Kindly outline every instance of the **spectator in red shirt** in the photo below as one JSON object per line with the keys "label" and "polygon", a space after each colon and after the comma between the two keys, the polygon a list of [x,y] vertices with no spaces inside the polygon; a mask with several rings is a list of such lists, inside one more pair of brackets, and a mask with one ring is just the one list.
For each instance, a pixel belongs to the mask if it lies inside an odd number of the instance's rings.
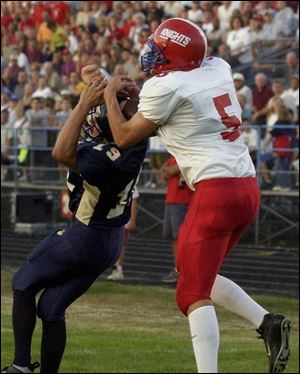
{"label": "spectator in red shirt", "polygon": [[167,192],[165,200],[165,207],[163,229],[163,238],[172,240],[172,245],[174,261],[174,269],[166,276],[161,280],[166,283],[172,283],[177,281],[178,273],[176,269],[177,240],[179,229],[184,220],[193,192],[186,184],[181,175],[180,170],[174,157],[171,155],[163,165],[160,170],[162,178],[167,182]]}
{"label": "spectator in red shirt", "polygon": [[59,1],[61,2],[54,1],[51,5],[51,9],[52,17],[53,21],[61,25],[63,25],[66,21],[70,14],[70,6],[65,2]]}
{"label": "spectator in red shirt", "polygon": [[12,23],[14,22],[13,17],[12,17],[6,4],[1,4],[1,27],[6,28]]}
{"label": "spectator in red shirt", "polygon": [[122,28],[124,37],[128,37],[129,35],[130,30],[134,25],[134,23],[132,19],[134,13],[132,8],[131,7],[127,7],[125,11],[124,18],[125,21]]}
{"label": "spectator in red shirt", "polygon": [[19,29],[23,31],[24,32],[26,32],[27,29],[34,29],[35,27],[35,23],[31,16],[30,18],[29,11],[29,10],[24,9],[22,13],[20,14]]}
{"label": "spectator in red shirt", "polygon": [[124,36],[123,31],[122,29],[118,27],[118,22],[116,18],[112,16],[111,18],[110,16],[108,23],[108,27],[106,31],[105,36],[107,37],[108,41],[110,44],[114,44],[114,42],[119,42],[122,38]]}
{"label": "spectator in red shirt", "polygon": [[260,73],[255,76],[255,86],[252,91],[253,103],[253,120],[255,124],[266,124],[266,115],[264,114],[264,110],[267,106],[270,99],[274,94],[271,88],[268,84],[268,80],[266,74]]}
{"label": "spectator in red shirt", "polygon": [[51,20],[52,20],[52,14],[50,6],[47,3],[49,2],[41,1],[36,1],[33,9],[31,18],[34,20],[36,25],[39,25],[44,22],[44,14],[46,11],[49,15]]}

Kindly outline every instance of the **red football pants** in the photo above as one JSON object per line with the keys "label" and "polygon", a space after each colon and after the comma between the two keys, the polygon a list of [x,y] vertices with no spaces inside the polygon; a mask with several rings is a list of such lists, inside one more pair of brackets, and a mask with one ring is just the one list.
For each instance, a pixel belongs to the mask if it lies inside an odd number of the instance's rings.
{"label": "red football pants", "polygon": [[201,181],[195,185],[195,193],[190,204],[186,217],[179,231],[177,255],[177,268],[179,272],[177,287],[177,304],[185,315],[189,306],[198,301],[210,298],[211,291],[216,277],[221,267],[225,257],[237,243],[247,228],[255,218],[259,209],[260,201],[260,192],[255,178],[220,178]]}

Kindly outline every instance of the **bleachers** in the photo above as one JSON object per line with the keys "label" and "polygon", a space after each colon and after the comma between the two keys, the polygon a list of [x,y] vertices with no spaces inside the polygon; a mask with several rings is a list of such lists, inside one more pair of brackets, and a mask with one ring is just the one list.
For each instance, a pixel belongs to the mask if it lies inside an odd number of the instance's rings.
{"label": "bleachers", "polygon": [[[249,292],[288,296],[297,296],[299,289],[299,253],[298,249],[287,250],[261,247],[256,248],[243,245],[238,245],[227,258],[221,270],[221,274],[235,281]],[[124,264],[125,278],[125,283],[132,284],[165,285],[160,279],[171,270],[173,265],[171,243],[160,239],[149,239],[132,237],[126,250],[125,265]],[[14,269],[22,263],[29,252],[42,237],[38,236],[37,237],[18,235],[9,230],[3,230],[1,238],[2,256],[2,265],[5,267],[12,267]],[[107,272],[100,277],[101,280],[106,280]]]}

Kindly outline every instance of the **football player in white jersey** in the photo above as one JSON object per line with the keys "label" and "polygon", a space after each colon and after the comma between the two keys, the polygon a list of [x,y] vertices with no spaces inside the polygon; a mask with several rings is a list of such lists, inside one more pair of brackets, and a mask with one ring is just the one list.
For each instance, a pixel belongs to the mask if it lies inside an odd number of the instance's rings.
{"label": "football player in white jersey", "polygon": [[219,329],[214,307],[212,301],[244,317],[254,324],[264,341],[268,352],[270,372],[282,372],[288,362],[290,321],[283,315],[269,313],[252,299],[236,284],[218,274],[225,257],[236,244],[255,217],[259,209],[260,193],[256,182],[255,169],[240,133],[241,113],[234,86],[230,66],[224,60],[214,57],[206,57],[207,43],[203,31],[196,25],[184,19],[174,18],[162,22],[148,41],[148,50],[141,58],[142,69],[152,76],[144,85],[140,93],[138,112],[127,122],[122,114],[116,99],[116,91],[125,90],[132,96],[138,94],[137,87],[126,77],[114,77],[104,91],[109,121],[115,142],[123,149],[146,137],[157,133],[161,142],[176,159],[185,181],[195,192],[185,219],[179,233],[177,263],[179,274],[177,289],[177,303],[182,312],[188,316],[198,373],[216,373],[219,342]]}

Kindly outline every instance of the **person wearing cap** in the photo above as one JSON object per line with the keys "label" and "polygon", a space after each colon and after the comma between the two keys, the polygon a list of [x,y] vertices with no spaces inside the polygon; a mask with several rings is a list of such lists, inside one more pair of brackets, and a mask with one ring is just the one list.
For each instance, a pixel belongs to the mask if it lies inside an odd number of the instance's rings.
{"label": "person wearing cap", "polygon": [[246,98],[246,102],[244,107],[246,111],[251,112],[252,112],[252,92],[250,88],[245,84],[245,78],[243,74],[241,73],[234,73],[233,75],[233,79],[235,88],[238,95],[242,95]]}

